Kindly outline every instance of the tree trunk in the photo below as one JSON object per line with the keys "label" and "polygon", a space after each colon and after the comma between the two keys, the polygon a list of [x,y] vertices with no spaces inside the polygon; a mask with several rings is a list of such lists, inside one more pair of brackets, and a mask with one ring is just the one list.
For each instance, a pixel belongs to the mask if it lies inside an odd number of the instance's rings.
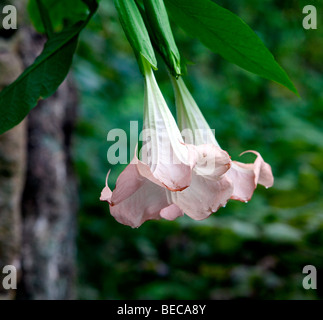
{"label": "tree trunk", "polygon": [[[72,79],[68,78],[53,96],[40,102],[30,113],[27,120],[7,133],[0,136],[0,266],[8,264],[21,265],[20,279],[18,283],[17,299],[71,299],[75,297],[74,283],[75,285],[76,227],[77,195],[76,181],[71,168],[71,136],[76,115],[77,95]],[[5,57],[15,57],[17,65],[29,66],[42,49],[45,40],[43,36],[38,35],[30,28],[20,26],[18,41],[18,47],[13,45],[13,51]],[[4,78],[9,80],[8,74],[14,73],[13,79],[2,85],[6,85],[14,80],[21,70],[11,70],[12,63],[5,63],[9,70]],[[2,298],[11,298],[15,296],[2,289],[2,280],[0,286],[0,294],[3,294]],[[16,40],[8,39],[9,43]],[[1,67],[1,77],[4,71]]]}
{"label": "tree trunk", "polygon": [[28,298],[37,299],[68,299],[74,297],[75,253],[75,234],[76,224],[75,218],[77,197],[75,180],[71,170],[69,153],[71,128],[70,117],[73,116],[74,98],[75,92],[68,81],[62,85],[54,96],[42,102],[30,113],[28,121],[28,161],[26,182],[23,199],[23,235],[22,258],[24,293]]}
{"label": "tree trunk", "polygon": [[[5,290],[2,285],[5,274],[2,273],[4,266],[9,265],[14,265],[19,273],[20,269],[21,217],[20,205],[22,192],[24,184],[25,165],[26,153],[26,120],[13,129],[0,136],[0,299],[13,299],[15,296],[15,290]],[[19,57],[15,52],[15,48],[11,42],[2,39],[0,42],[0,90],[12,82],[22,72],[22,65]]]}
{"label": "tree trunk", "polygon": [[[77,199],[76,184],[71,168],[70,154],[72,129],[76,115],[77,93],[70,79],[64,82],[53,96],[40,102],[38,106],[29,113],[28,120],[28,153],[26,183],[23,198],[23,235],[22,258],[22,297],[30,299],[70,299],[74,297],[75,262],[75,240]],[[44,39],[38,35],[34,34],[29,30],[24,30],[24,41],[21,47],[24,61],[27,66],[31,63],[39,52],[43,45]]]}

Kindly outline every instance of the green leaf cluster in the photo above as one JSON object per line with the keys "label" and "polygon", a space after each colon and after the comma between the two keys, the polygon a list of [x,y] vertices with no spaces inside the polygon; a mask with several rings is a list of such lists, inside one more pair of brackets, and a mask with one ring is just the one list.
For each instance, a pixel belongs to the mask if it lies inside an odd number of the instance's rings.
{"label": "green leaf cluster", "polygon": [[46,43],[42,52],[37,58],[32,65],[27,68],[20,76],[17,80],[0,92],[0,134],[10,129],[19,123],[24,119],[31,109],[35,107],[39,99],[43,99],[53,94],[65,78],[70,68],[77,44],[79,34],[87,24],[97,8],[96,0],[88,1],[91,11],[86,20],[78,22],[75,25],[64,28],[61,32],[52,34]]}
{"label": "green leaf cluster", "polygon": [[[253,73],[281,84],[298,94],[296,89],[285,72],[279,65],[264,44],[252,29],[237,16],[230,11],[221,7],[210,0],[144,0],[140,1],[114,0],[120,20],[129,41],[133,48],[141,70],[143,73],[142,59],[147,60],[153,68],[157,70],[157,62],[154,51],[153,45],[162,56],[174,76],[182,74],[181,68],[183,62],[173,36],[164,2],[173,20],[177,24],[191,36],[197,38],[214,52],[219,54],[229,61]],[[78,36],[96,10],[98,5],[97,0],[72,0],[68,1],[58,0],[30,0],[28,6],[30,17],[36,29],[47,34],[48,40],[42,53],[28,69],[12,84],[3,90],[0,94],[0,134],[11,128],[20,122],[37,103],[40,98],[45,98],[53,94],[68,73],[76,47]]]}

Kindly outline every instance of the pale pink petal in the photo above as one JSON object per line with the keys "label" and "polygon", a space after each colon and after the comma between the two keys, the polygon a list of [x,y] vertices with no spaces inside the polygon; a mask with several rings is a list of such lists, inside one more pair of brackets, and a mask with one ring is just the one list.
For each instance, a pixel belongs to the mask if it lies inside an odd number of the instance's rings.
{"label": "pale pink petal", "polygon": [[187,154],[188,164],[180,163],[171,163],[170,159],[164,161],[160,161],[157,166],[153,166],[153,168],[149,165],[137,159],[138,163],[138,170],[140,174],[144,177],[161,186],[165,187],[169,190],[174,191],[180,191],[186,189],[190,185],[192,177],[192,169],[196,162],[196,152],[193,148],[189,148]]}
{"label": "pale pink petal", "polygon": [[207,144],[196,146],[188,145],[189,149],[194,148],[197,156],[196,164],[194,168],[195,174],[203,176],[206,178],[210,178],[212,179],[220,176],[227,172],[231,166],[231,161],[230,157],[227,152],[223,150],[219,147],[214,145]]}
{"label": "pale pink petal", "polygon": [[[192,170],[195,165],[197,160],[198,154],[194,146],[188,146],[181,142],[177,147],[185,148],[186,152],[186,162],[181,162],[175,157],[170,160],[166,158],[165,161],[160,161],[156,167],[153,172],[153,176],[161,182],[168,190],[173,191],[181,191],[185,189],[190,185],[192,177]],[[165,153],[169,153],[166,150]],[[171,153],[172,155],[172,149]]]}
{"label": "pale pink petal", "polygon": [[158,185],[162,187],[166,187],[168,190],[175,191],[179,191],[183,190],[188,187],[191,181],[192,171],[191,167],[183,164],[177,164],[169,165],[160,163],[157,168],[153,173],[150,168],[147,164],[137,159],[137,167],[138,171],[141,176],[146,178]]}
{"label": "pale pink petal", "polygon": [[135,157],[131,162],[119,176],[117,180],[115,189],[112,193],[108,185],[108,177],[110,172],[108,173],[106,181],[106,187],[102,190],[100,201],[108,201],[110,204],[110,213],[120,223],[134,227],[139,227],[144,221],[163,218],[171,220],[183,215],[182,211],[177,207],[168,201],[165,188],[147,179],[140,174],[137,167],[139,163],[137,158]]}
{"label": "pale pink petal", "polygon": [[251,198],[256,187],[258,183],[263,185],[268,188],[273,185],[273,178],[272,171],[270,165],[266,163],[258,152],[254,151],[247,151],[242,154],[247,152],[251,152],[257,155],[255,162],[246,164],[241,162],[233,161],[231,168],[226,174],[232,181],[234,185],[234,189],[232,199],[242,201],[249,201]]}
{"label": "pale pink petal", "polygon": [[110,204],[117,204],[128,198],[140,188],[144,184],[146,179],[140,175],[137,169],[137,165],[132,161],[130,163],[119,176],[116,182],[116,186],[114,191],[113,191]]}
{"label": "pale pink petal", "polygon": [[150,180],[152,182],[162,187],[164,187],[164,184],[159,180],[155,177],[151,171],[150,166],[145,163],[137,159],[138,163],[137,164],[137,169],[140,175],[145,178]]}
{"label": "pale pink petal", "polygon": [[108,179],[110,172],[111,171],[109,171],[106,177],[106,185],[102,191],[101,193],[100,200],[101,201],[105,201],[110,203],[111,202],[112,192],[110,188],[108,186]]}
{"label": "pale pink petal", "polygon": [[193,174],[192,181],[190,187],[180,192],[174,192],[170,193],[172,201],[190,217],[196,220],[202,220],[206,218],[221,207],[225,206],[232,194],[233,190],[232,182],[225,175],[220,178],[214,179],[208,179],[200,175]]}
{"label": "pale pink petal", "polygon": [[231,199],[237,200],[245,202],[250,200],[254,191],[256,187],[254,182],[255,178],[255,174],[253,168],[253,164],[250,169],[240,166],[240,163],[233,161],[230,170],[226,174],[227,177],[230,178],[233,183],[234,187],[233,193]]}
{"label": "pale pink petal", "polygon": [[166,188],[172,191],[180,191],[186,189],[190,185],[192,177],[192,169],[188,165],[182,164],[166,165],[160,164],[157,170],[155,170],[153,174],[155,178],[159,180]]}
{"label": "pale pink petal", "polygon": [[[144,181],[138,189],[130,196],[119,203],[110,205],[110,212],[113,217],[119,222],[123,224],[128,225],[134,228],[140,226],[144,222],[148,220],[157,219],[157,220],[161,218],[160,212],[169,206],[166,194],[166,189],[159,186],[147,179],[144,179]],[[162,215],[167,217],[167,213]]]}
{"label": "pale pink petal", "polygon": [[101,201],[105,201],[110,203],[111,201],[112,192],[109,187],[105,187],[102,191],[101,193],[100,200]]}
{"label": "pale pink petal", "polygon": [[177,206],[174,204],[171,205],[161,210],[160,215],[163,218],[169,220],[174,220],[179,217],[184,215],[183,211]]}
{"label": "pale pink petal", "polygon": [[256,165],[259,169],[256,171],[259,172],[258,177],[258,184],[260,184],[266,187],[267,188],[272,187],[274,183],[274,178],[272,172],[271,166],[268,163],[264,162],[263,158],[262,158],[259,153],[258,156],[255,162],[255,167]]}
{"label": "pale pink petal", "polygon": [[207,144],[198,146],[188,145],[189,150],[196,153],[196,164],[194,169],[191,183],[188,188],[180,192],[176,192],[168,193],[174,203],[184,211],[187,215],[196,220],[201,220],[206,218],[220,207],[224,206],[230,198],[233,191],[233,187],[231,181],[224,175],[231,166],[231,160],[227,152],[216,146]]}

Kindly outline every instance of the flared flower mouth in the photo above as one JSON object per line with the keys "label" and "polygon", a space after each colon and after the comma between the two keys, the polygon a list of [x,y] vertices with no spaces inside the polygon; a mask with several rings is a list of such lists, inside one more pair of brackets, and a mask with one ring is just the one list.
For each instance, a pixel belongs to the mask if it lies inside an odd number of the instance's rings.
{"label": "flared flower mouth", "polygon": [[162,218],[172,220],[185,214],[195,220],[204,220],[220,208],[225,206],[230,199],[246,202],[250,200],[257,185],[262,184],[267,188],[273,185],[273,179],[271,168],[262,158],[258,152],[248,151],[257,155],[255,162],[248,164],[232,161],[228,153],[220,148],[210,128],[194,100],[187,89],[182,79],[172,79],[175,91],[178,116],[181,129],[190,129],[193,134],[185,144],[174,119],[168,108],[156,82],[153,72],[150,67],[145,65],[145,106],[143,144],[140,161],[135,154],[132,161],[121,174],[117,181],[115,191],[111,191],[106,180],[106,186],[102,191],[100,200],[110,203],[110,213],[121,223],[133,227],[137,227],[147,220]]}
{"label": "flared flower mouth", "polygon": [[[100,200],[110,203],[110,211],[117,221],[123,224],[133,227],[139,227],[144,221],[163,218],[169,220],[173,220],[185,213],[193,219],[198,220],[204,219],[217,210],[225,205],[232,194],[232,183],[224,174],[230,166],[231,160],[227,153],[216,146],[203,145],[196,148],[195,152],[199,153],[201,156],[197,159],[196,166],[201,166],[203,171],[204,160],[203,155],[206,151],[213,155],[217,162],[216,166],[217,170],[207,176],[195,174],[195,167],[191,173],[192,177],[190,182],[190,186],[182,190],[173,190],[166,186],[153,176],[149,166],[138,160],[135,156],[132,161],[120,175],[117,181],[115,189],[112,192],[108,185],[108,174],[106,180],[106,185],[101,194]],[[194,145],[188,147],[194,149]],[[209,147],[213,149],[210,153]]]}
{"label": "flared flower mouth", "polygon": [[[141,138],[142,144],[139,156],[136,151],[133,159],[120,175],[112,192],[108,185],[108,176],[100,200],[110,203],[110,211],[117,221],[136,228],[147,220],[164,218],[172,220],[184,214],[196,220],[204,219],[225,205],[230,199],[249,202],[258,184],[262,184],[267,188],[271,187],[274,181],[271,168],[256,151],[249,151],[257,156],[254,162],[247,164],[232,160],[229,154],[221,148],[214,134],[181,77],[182,73],[181,57],[172,33],[164,1],[149,0],[141,2],[122,0],[115,0],[116,6],[122,26],[133,49],[145,81],[144,124]],[[178,125],[168,107],[156,81],[153,70],[157,70],[157,60],[155,56],[156,49],[168,67],[175,94]],[[280,78],[286,78],[282,74],[280,69]]]}
{"label": "flared flower mouth", "polygon": [[172,79],[175,91],[177,112],[181,129],[191,129],[191,134],[185,144],[174,119],[160,91],[150,66],[145,65],[145,99],[144,132],[143,137],[144,143],[141,154],[141,161],[137,157],[136,152],[132,161],[120,175],[113,192],[109,189],[108,180],[99,200],[106,201],[110,204],[110,213],[121,223],[133,227],[137,227],[147,220],[162,218],[172,220],[185,214],[195,220],[204,220],[220,208],[225,206],[230,199],[249,202],[258,183],[268,188],[273,185],[273,176],[270,167],[257,151],[247,151],[257,155],[255,162],[248,164],[232,161],[228,153],[220,148],[210,128],[194,100],[187,89],[182,79]]}
{"label": "flared flower mouth", "polygon": [[258,152],[251,150],[242,153],[241,155],[248,153],[252,153],[256,155],[256,160],[252,163],[244,163],[233,160],[231,169],[227,172],[227,176],[234,182],[234,191],[231,197],[234,200],[238,200],[243,202],[247,202],[251,200],[253,193],[257,186],[257,184],[261,184],[268,189],[268,188],[273,186],[274,180],[271,168],[269,164],[264,161],[262,157]]}
{"label": "flared flower mouth", "polygon": [[101,193],[100,201],[107,201],[110,205],[110,214],[120,223],[136,228],[146,221],[149,220],[158,220],[162,218],[169,220],[173,220],[183,215],[183,211],[177,206],[169,201],[166,192],[166,188],[161,186],[142,176],[138,170],[137,162],[133,160],[120,175],[117,180],[115,189],[113,191],[109,188],[108,183],[109,172],[106,179],[106,185]]}
{"label": "flared flower mouth", "polygon": [[114,191],[109,188],[107,180],[101,195],[100,201],[107,201],[110,205],[110,211],[117,221],[132,227],[137,227],[147,220],[164,218],[170,220],[177,218],[185,213],[195,220],[202,220],[226,204],[232,193],[232,184],[224,175],[229,169],[231,165],[231,160],[228,154],[217,146],[212,144],[195,146],[191,144],[185,144],[175,121],[160,91],[150,66],[145,64],[145,101],[143,143],[140,160],[135,155],[132,161],[121,174],[118,179]]}

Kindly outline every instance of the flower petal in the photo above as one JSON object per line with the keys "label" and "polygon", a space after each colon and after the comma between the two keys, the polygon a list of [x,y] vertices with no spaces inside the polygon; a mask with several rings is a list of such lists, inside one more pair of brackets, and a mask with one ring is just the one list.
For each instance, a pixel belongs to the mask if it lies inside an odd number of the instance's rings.
{"label": "flower petal", "polygon": [[208,179],[200,175],[193,174],[192,181],[190,187],[180,192],[168,193],[174,203],[184,211],[190,218],[197,220],[202,220],[206,218],[221,207],[225,206],[232,194],[233,190],[233,186],[231,180],[226,177],[225,175],[217,179]]}
{"label": "flower petal", "polygon": [[110,188],[108,186],[108,178],[111,171],[110,169],[106,177],[106,185],[102,191],[101,193],[100,200],[101,201],[105,201],[110,203],[111,202],[112,192]]}
{"label": "flower petal", "polygon": [[139,189],[140,189],[145,182],[146,179],[139,174],[137,167],[137,165],[134,158],[130,163],[119,176],[116,182],[116,186],[112,194],[110,204],[114,205],[118,204],[128,198]]}
{"label": "flower petal", "polygon": [[[182,165],[171,166],[162,171],[161,168],[163,165],[159,166],[159,171],[152,173],[150,167],[142,161],[138,160],[137,168],[140,175],[148,179],[152,182],[162,187],[166,187],[169,191],[180,191],[186,189],[189,185],[191,181],[192,169],[187,166],[181,168],[175,167]],[[181,172],[179,177],[178,172]]]}
{"label": "flower petal", "polygon": [[194,168],[195,174],[203,176],[206,178],[210,178],[219,177],[229,170],[231,166],[231,161],[230,157],[227,152],[223,150],[219,147],[211,144],[205,144],[197,146],[188,145],[189,150],[194,149],[197,155],[196,164]]}
{"label": "flower petal", "polygon": [[101,194],[100,200],[110,202],[110,213],[120,223],[134,227],[138,227],[147,220],[164,218],[169,220],[173,220],[178,217],[183,215],[183,212],[175,205],[171,204],[168,200],[165,187],[159,185],[142,176],[138,170],[138,160],[135,156],[132,161],[118,177],[114,191],[112,193],[108,185],[108,177],[110,172],[107,174],[106,185]]}
{"label": "flower petal", "polygon": [[169,220],[175,220],[176,218],[184,215],[183,211],[176,205],[174,204],[171,205],[161,210],[160,215],[163,218]]}
{"label": "flower petal", "polygon": [[168,202],[166,194],[166,189],[159,186],[147,179],[144,179],[144,182],[137,191],[135,191],[132,195],[116,205],[110,205],[110,213],[117,221],[123,224],[128,225],[134,228],[140,226],[144,221],[155,219],[157,220],[161,218],[161,214],[165,217],[171,219],[176,218],[176,212],[172,211],[176,208],[170,208],[170,211],[165,210],[171,205]]}
{"label": "flower petal", "polygon": [[233,160],[231,168],[226,175],[232,180],[234,185],[234,189],[233,194],[231,198],[235,200],[244,201],[249,201],[251,198],[256,187],[258,183],[263,185],[268,188],[272,186],[274,180],[271,169],[270,165],[266,163],[258,152],[254,151],[247,151],[242,154],[247,152],[251,152],[257,155],[255,162],[250,164],[241,163]]}

